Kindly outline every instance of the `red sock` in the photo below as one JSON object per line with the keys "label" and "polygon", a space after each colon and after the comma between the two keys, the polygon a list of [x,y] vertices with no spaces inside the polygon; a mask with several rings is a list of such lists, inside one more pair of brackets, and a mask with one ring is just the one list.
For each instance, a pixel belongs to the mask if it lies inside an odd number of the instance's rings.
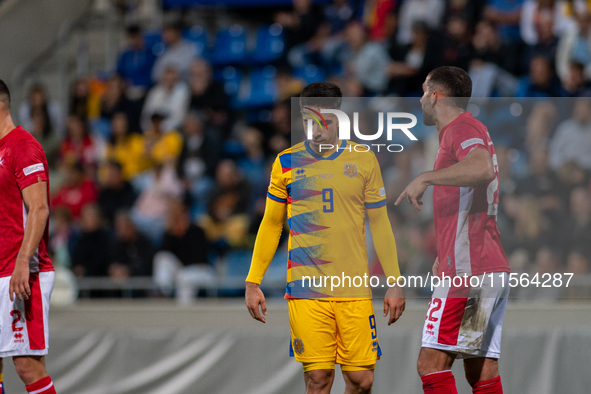
{"label": "red sock", "polygon": [[423,389],[425,394],[457,394],[457,391],[455,383],[455,379],[451,370],[436,372],[422,376],[421,379],[423,383]]}
{"label": "red sock", "polygon": [[500,375],[490,380],[484,381],[480,381],[475,384],[472,391],[475,394],[503,394],[502,385]]}
{"label": "red sock", "polygon": [[31,384],[26,386],[26,389],[29,394],[56,394],[56,390],[50,377],[47,376]]}

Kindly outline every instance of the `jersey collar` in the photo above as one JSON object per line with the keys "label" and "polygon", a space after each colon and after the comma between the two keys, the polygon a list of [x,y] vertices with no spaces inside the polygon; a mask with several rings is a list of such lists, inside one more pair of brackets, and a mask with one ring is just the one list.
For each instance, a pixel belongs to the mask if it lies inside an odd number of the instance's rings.
{"label": "jersey collar", "polygon": [[309,145],[309,143],[307,139],[304,144],[308,153],[318,160],[333,160],[337,158],[343,151],[347,144],[347,140],[342,140],[342,141],[338,149],[327,157],[320,155],[313,150]]}

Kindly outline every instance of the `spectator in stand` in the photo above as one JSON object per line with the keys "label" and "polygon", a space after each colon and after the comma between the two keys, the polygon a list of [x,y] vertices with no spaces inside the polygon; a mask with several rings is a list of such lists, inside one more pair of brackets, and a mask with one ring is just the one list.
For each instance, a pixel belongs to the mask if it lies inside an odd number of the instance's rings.
{"label": "spectator in stand", "polygon": [[178,71],[180,77],[184,80],[188,80],[188,73],[190,65],[199,55],[196,45],[186,40],[182,36],[182,31],[183,25],[179,22],[174,23],[168,23],[164,25],[162,32],[162,40],[166,47],[165,52],[157,58],[152,70],[152,82],[161,82],[167,69],[172,68]]}
{"label": "spectator in stand", "polygon": [[190,303],[197,293],[200,287],[212,284],[216,278],[215,271],[208,261],[209,245],[203,229],[191,223],[187,206],[178,200],[173,200],[169,203],[166,230],[160,252],[156,253],[154,260],[154,281],[165,295],[171,295],[174,287],[176,287],[176,295],[179,302],[185,304]]}
{"label": "spectator in stand", "polygon": [[75,115],[82,119],[86,120],[89,118],[90,98],[90,88],[88,80],[84,78],[80,78],[74,82],[70,96],[69,110],[68,115]]}
{"label": "spectator in stand", "polygon": [[566,200],[568,196],[568,191],[557,176],[550,168],[548,149],[542,146],[532,147],[530,152],[529,167],[530,175],[519,181],[516,190],[516,195],[525,195],[527,194],[535,196],[542,211],[552,219],[557,219],[564,210]]}
{"label": "spectator in stand", "polygon": [[211,67],[207,61],[203,59],[199,59],[192,62],[189,72],[189,84],[191,95],[189,107],[193,110],[200,111],[208,111],[213,108],[220,109],[227,109],[229,100],[222,85],[218,82],[213,80],[213,75]]}
{"label": "spectator in stand", "polygon": [[387,72],[387,68],[391,61],[385,46],[381,43],[373,42],[369,41],[367,34],[363,26],[358,22],[350,22],[345,31],[346,40],[351,54],[348,66],[350,74],[361,83],[370,95],[383,93],[387,89],[389,78]]}
{"label": "spectator in stand", "polygon": [[153,248],[149,241],[145,236],[138,232],[128,212],[126,211],[119,211],[115,216],[114,222],[115,234],[115,238],[113,244],[113,251],[110,257],[110,264],[108,268],[109,275],[113,278],[125,278],[131,276],[150,276],[152,273],[152,262],[154,254]]}
{"label": "spectator in stand", "polygon": [[572,273],[577,276],[589,275],[591,268],[591,262],[589,258],[589,248],[586,249],[581,249],[572,251],[568,254],[567,259],[567,264],[565,272]]}
{"label": "spectator in stand", "polygon": [[41,114],[45,119],[46,127],[51,130],[57,133],[62,133],[64,129],[63,114],[59,104],[48,99],[46,90],[42,84],[34,84],[29,91],[28,100],[23,103],[19,110],[19,117],[22,127],[26,130],[30,131],[33,127],[34,121],[33,117],[37,114]]}
{"label": "spectator in stand", "polygon": [[203,229],[209,241],[217,253],[221,256],[233,249],[245,248],[247,246],[249,225],[249,218],[247,214],[243,213],[239,213],[237,209],[240,197],[238,192],[234,191],[215,193],[210,200],[207,214],[202,216],[199,220],[199,224]]}
{"label": "spectator in stand", "polygon": [[537,37],[535,43],[528,45],[524,54],[523,69],[527,71],[527,65],[529,65],[532,58],[538,56],[542,56],[548,58],[555,64],[558,45],[558,37],[554,29],[554,21],[550,15],[546,14],[541,14],[538,21],[535,26]]}
{"label": "spectator in stand", "polygon": [[274,156],[291,146],[291,103],[289,99],[276,103],[271,110],[271,122],[263,122],[252,124],[262,131],[264,135],[264,144],[265,154],[268,156]]}
{"label": "spectator in stand", "polygon": [[591,171],[591,100],[587,99],[577,99],[574,106],[571,118],[559,124],[554,135],[551,140],[550,147],[550,161],[552,169],[557,169],[566,163],[571,161],[576,163],[587,171]]}
{"label": "spectator in stand", "polygon": [[559,36],[565,32],[573,29],[575,25],[573,19],[567,14],[565,2],[557,0],[525,0],[522,10],[521,16],[520,27],[521,37],[526,44],[532,46],[536,45],[539,41],[539,32],[548,28],[541,26],[545,24],[549,25],[553,33],[553,36]]}
{"label": "spectator in stand", "polygon": [[501,240],[507,253],[510,254],[519,249],[523,249],[527,251],[529,256],[529,260],[532,260],[538,250],[544,246],[560,243],[552,231],[556,229],[547,217],[543,213],[539,206],[535,197],[530,195],[526,195],[518,199],[514,212],[510,212],[510,215],[514,216],[514,227],[501,233]]}
{"label": "spectator in stand", "polygon": [[51,205],[54,209],[60,207],[68,208],[74,220],[80,218],[82,209],[87,205],[96,202],[98,195],[96,185],[92,179],[86,177],[84,166],[78,162],[73,164],[65,163],[63,167],[65,171],[65,182],[52,198]]}
{"label": "spectator in stand", "polygon": [[364,8],[362,12],[363,20],[363,24],[367,30],[367,33],[371,40],[380,41],[391,35],[394,26],[397,22],[393,14],[396,8],[397,2],[396,0],[373,0],[364,2],[363,3]]}
{"label": "spectator in stand", "polygon": [[108,231],[104,228],[99,208],[94,205],[86,205],[82,211],[80,223],[81,233],[78,241],[74,248],[72,259],[72,269],[75,275],[79,277],[88,276],[86,277],[106,276],[107,273],[112,246],[111,238]]}
{"label": "spectator in stand", "polygon": [[145,131],[143,140],[144,146],[144,155],[150,158],[153,163],[166,164],[172,164],[178,157],[181,152],[183,142],[182,135],[175,130],[164,129],[165,123],[165,119],[164,115],[155,112],[151,117],[151,127]]}
{"label": "spectator in stand", "polygon": [[135,202],[131,212],[131,216],[138,229],[149,238],[154,245],[159,245],[162,241],[162,237],[164,232],[167,209],[170,200],[180,198],[183,194],[183,187],[177,176],[175,169],[168,165],[156,164],[152,170],[143,179],[144,183],[142,191]]}
{"label": "spectator in stand", "polygon": [[451,0],[446,2],[446,6],[443,19],[445,21],[449,21],[453,16],[460,17],[466,21],[470,30],[474,29],[477,23],[481,20],[484,9],[486,5],[486,2],[481,0]]}
{"label": "spectator in stand", "polygon": [[558,232],[561,241],[560,244],[564,247],[563,251],[565,255],[574,250],[584,250],[591,251],[591,197],[589,191],[583,187],[575,187],[570,194],[568,214]]}
{"label": "spectator in stand", "polygon": [[32,110],[31,119],[31,126],[28,130],[37,140],[41,145],[45,153],[50,170],[52,171],[56,168],[58,160],[61,142],[60,138],[52,127],[46,112],[39,108]]}
{"label": "spectator in stand", "polygon": [[411,1],[404,1],[401,6],[399,12],[399,27],[397,37],[398,44],[405,45],[410,44],[413,40],[413,28],[417,22],[421,22],[427,25],[429,29],[435,31],[440,28],[445,7],[445,2],[442,0],[415,0]]}
{"label": "spectator in stand", "polygon": [[238,160],[237,165],[247,181],[253,188],[252,194],[255,196],[264,195],[269,182],[260,174],[264,173],[266,166],[266,160],[263,148],[263,135],[260,130],[250,127],[244,130],[240,136],[241,145],[244,152],[243,156]]}
{"label": "spectator in stand", "polygon": [[203,118],[201,114],[191,111],[187,116],[183,124],[183,146],[177,164],[177,173],[179,177],[184,183],[186,188],[196,200],[197,204],[201,205],[201,209],[205,209],[205,203],[213,184],[212,180],[215,175],[216,168],[222,153],[223,143],[218,133],[206,132]]}
{"label": "spectator in stand", "polygon": [[529,76],[523,77],[521,79],[515,95],[517,97],[562,97],[566,95],[566,93],[560,84],[559,80],[556,76],[553,69],[553,62],[549,59],[543,56],[536,56],[531,59],[530,66]]}
{"label": "spectator in stand", "polygon": [[520,41],[520,31],[521,11],[524,0],[487,0],[487,5],[484,11],[484,18],[497,26],[498,31],[502,41],[513,43]]}
{"label": "spectator in stand", "polygon": [[60,150],[60,158],[62,162],[70,162],[68,163],[80,162],[85,166],[94,166],[97,162],[98,157],[97,148],[93,139],[89,133],[88,125],[86,120],[78,115],[73,114],[68,117],[66,125],[66,136],[61,145]]}
{"label": "spectator in stand", "polygon": [[124,81],[121,76],[115,74],[108,79],[106,89],[101,98],[101,105],[100,114],[101,118],[110,122],[115,114],[120,113],[125,113],[127,117],[130,130],[137,133],[141,132],[139,120],[141,109],[138,104],[138,102],[134,102],[128,99],[126,93],[126,86]]}
{"label": "spectator in stand", "polygon": [[294,46],[311,40],[324,20],[321,9],[313,4],[312,0],[293,0],[293,10],[289,11],[280,11],[275,14],[274,18],[275,22],[279,24],[284,28],[287,42],[287,50]]}
{"label": "spectator in stand", "polygon": [[247,212],[251,195],[251,187],[242,174],[233,160],[227,159],[220,162],[217,167],[215,176],[216,186],[213,195],[219,195],[229,193],[235,195],[236,199],[233,206],[233,211],[240,213],[245,213]]}
{"label": "spectator in stand", "polygon": [[587,11],[577,13],[577,23],[575,28],[563,32],[559,40],[556,59],[556,65],[557,73],[566,86],[570,71],[570,67],[572,63],[579,63],[583,65],[584,69],[585,79],[591,79],[591,12]]}
{"label": "spectator in stand", "polygon": [[106,160],[117,161],[122,167],[124,179],[128,181],[138,174],[151,168],[152,163],[149,158],[145,153],[144,137],[139,134],[130,132],[127,119],[127,114],[120,112],[113,115],[111,123],[111,129],[112,131],[110,139],[106,146],[105,155]]}
{"label": "spectator in stand", "polygon": [[49,235],[49,249],[53,251],[55,257],[60,267],[71,267],[71,256],[73,255],[74,247],[77,242],[72,226],[72,218],[70,212],[67,208],[62,207],[53,210],[51,217],[51,224]]}
{"label": "spectator in stand", "polygon": [[[553,248],[545,246],[541,246],[537,252],[535,258],[534,265],[529,273],[531,277],[537,274],[540,280],[549,275],[553,276],[554,274],[563,270],[561,266],[559,253]],[[524,298],[537,299],[544,299],[546,300],[559,298],[565,289],[561,287],[551,287],[547,288],[534,286],[525,287],[519,288],[519,296]]]}
{"label": "spectator in stand", "polygon": [[126,49],[120,54],[117,67],[117,72],[125,81],[129,87],[131,95],[138,98],[144,95],[150,87],[152,83],[152,70],[156,58],[153,53],[151,48],[147,48],[145,44],[142,32],[140,27],[136,25],[128,26],[126,33],[128,45]]}
{"label": "spectator in stand", "polygon": [[587,80],[585,73],[585,66],[581,63],[573,63],[570,65],[569,72],[567,78],[563,81],[563,85],[570,97],[591,97],[591,81]]}
{"label": "spectator in stand", "polygon": [[413,27],[412,43],[407,45],[399,45],[391,42],[390,55],[393,60],[387,67],[387,72],[390,78],[390,85],[389,90],[397,95],[404,96],[410,95],[413,96],[420,95],[422,91],[422,84],[430,71],[439,66],[444,59],[443,52],[445,42],[442,39],[442,37],[436,34],[432,34],[428,26],[422,22],[417,22]]}
{"label": "spectator in stand", "polygon": [[122,210],[127,210],[132,207],[137,195],[130,183],[124,178],[121,164],[115,161],[109,161],[108,166],[107,179],[100,189],[98,197],[98,205],[108,225],[112,225],[116,212]]}
{"label": "spectator in stand", "polygon": [[454,66],[467,70],[473,55],[473,50],[471,44],[471,34],[468,22],[467,20],[459,16],[452,16],[448,21],[446,25],[446,33],[445,48],[443,54],[443,61],[445,65]]}
{"label": "spectator in stand", "polygon": [[164,115],[164,121],[162,126],[165,132],[179,127],[185,116],[189,106],[190,96],[190,91],[186,83],[179,79],[179,74],[178,69],[173,66],[167,66],[164,70],[159,83],[150,90],[146,98],[142,112],[141,119],[142,130],[147,130],[150,126],[150,118],[155,112]]}
{"label": "spectator in stand", "polygon": [[483,20],[477,24],[472,41],[472,45],[474,49],[474,56],[484,62],[496,64],[506,71],[515,75],[518,73],[520,65],[519,62],[519,55],[520,53],[518,44],[503,42],[495,26],[489,20]]}
{"label": "spectator in stand", "polygon": [[339,33],[345,29],[346,25],[354,19],[356,15],[356,11],[353,5],[347,0],[333,0],[331,4],[327,5],[324,9],[324,18],[330,26],[330,33],[333,35]]}

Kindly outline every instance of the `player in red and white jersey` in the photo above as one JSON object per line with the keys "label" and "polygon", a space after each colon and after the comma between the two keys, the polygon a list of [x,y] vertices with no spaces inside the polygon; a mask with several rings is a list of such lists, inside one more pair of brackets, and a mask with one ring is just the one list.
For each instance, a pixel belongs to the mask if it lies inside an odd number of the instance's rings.
{"label": "player in red and white jersey", "polygon": [[42,147],[31,134],[21,128],[15,126],[10,114],[10,93],[5,83],[0,80],[0,231],[2,237],[0,244],[0,358],[12,357],[18,374],[26,386],[28,393],[43,394],[56,394],[53,384],[45,369],[45,356],[48,350],[48,319],[49,303],[54,281],[54,269],[47,251],[48,240],[49,192],[48,166]]}
{"label": "player in red and white jersey", "polygon": [[[494,146],[486,127],[465,110],[471,97],[472,83],[467,73],[457,67],[440,67],[431,72],[423,85],[424,94],[421,100],[425,126],[435,125],[439,133],[439,147],[433,171],[422,173],[410,183],[397,200],[398,205],[405,198],[419,210],[422,196],[428,186],[433,185],[434,216],[438,248],[438,255],[433,268],[433,275],[447,278],[434,291],[423,330],[422,346],[417,365],[425,394],[457,394],[454,376],[450,370],[455,358],[463,358],[466,377],[475,394],[502,394],[502,386],[498,370],[502,327],[509,290],[506,277],[510,271],[507,259],[500,242],[496,221],[498,209],[498,168]],[[451,278],[466,277],[455,282]]]}

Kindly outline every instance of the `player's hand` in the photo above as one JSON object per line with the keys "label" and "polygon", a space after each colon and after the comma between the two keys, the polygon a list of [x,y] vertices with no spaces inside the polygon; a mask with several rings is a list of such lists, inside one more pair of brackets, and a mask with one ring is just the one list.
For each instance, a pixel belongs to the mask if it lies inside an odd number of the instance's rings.
{"label": "player's hand", "polygon": [[[251,315],[254,319],[258,320],[263,323],[267,322],[264,316],[266,316],[267,312],[264,295],[258,284],[250,282],[246,282],[245,302],[248,310]],[[261,308],[262,316],[259,310],[259,304]]]}
{"label": "player's hand", "polygon": [[436,257],[436,259],[433,265],[432,269],[432,273],[434,277],[438,277],[439,268],[439,264],[438,257]]}
{"label": "player's hand", "polygon": [[16,293],[16,297],[19,301],[28,300],[31,294],[29,283],[29,259],[19,256],[18,255],[15,265],[10,281],[9,286],[9,295],[11,302],[14,302],[14,296]]}
{"label": "player's hand", "polygon": [[386,294],[384,300],[384,312],[383,316],[386,317],[390,312],[390,316],[388,322],[388,326],[395,322],[400,318],[402,314],[405,309],[405,301],[404,288],[397,286],[389,288]]}
{"label": "player's hand", "polygon": [[424,204],[421,200],[425,191],[429,185],[425,180],[424,173],[414,179],[405,189],[398,198],[395,203],[396,206],[400,204],[405,198],[419,211],[421,210],[419,206]]}

